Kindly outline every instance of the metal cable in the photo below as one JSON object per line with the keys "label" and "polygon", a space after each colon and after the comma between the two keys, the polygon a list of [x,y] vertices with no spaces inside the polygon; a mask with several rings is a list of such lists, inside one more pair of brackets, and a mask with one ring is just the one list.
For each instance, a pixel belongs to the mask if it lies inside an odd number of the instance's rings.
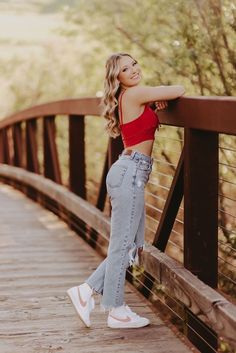
{"label": "metal cable", "polygon": [[224,259],[218,255],[218,257],[222,262],[227,264],[235,268],[236,268],[236,266],[235,265],[228,262]]}
{"label": "metal cable", "polygon": [[[146,190],[145,193],[146,191],[146,195],[147,194],[155,198],[155,199],[159,199],[164,202],[168,201],[167,200],[161,197],[154,194],[153,193]],[[180,205],[179,210],[183,210],[185,209],[181,206]]]}
{"label": "metal cable", "polygon": [[160,209],[154,206],[147,202],[146,203],[145,202],[146,206],[153,210],[158,212],[161,213],[162,213],[162,209]]}
{"label": "metal cable", "polygon": [[230,282],[231,282],[236,285],[236,282],[232,279],[223,273],[219,271],[218,272],[219,274],[224,277]]}
{"label": "metal cable", "polygon": [[[135,279],[136,280],[151,293],[157,297],[158,297],[158,300],[166,307],[177,317],[183,322],[184,322],[186,326],[190,328],[195,334],[199,336],[202,340],[203,341],[217,353],[217,352],[201,335],[195,331],[191,325],[190,325],[182,318],[170,307],[161,299],[157,295],[156,293],[155,293],[142,282],[135,276],[129,271],[128,271]],[[217,339],[218,338],[208,327],[203,325],[199,319],[198,322],[204,329],[208,331],[209,334],[213,337]],[[196,315],[195,317],[189,310],[188,314],[193,318],[196,319]],[[142,274],[147,277],[144,273],[140,272]],[[169,297],[174,300],[173,297]]]}
{"label": "metal cable", "polygon": [[150,179],[147,184],[153,185],[161,188],[169,191],[171,189],[161,184],[157,184],[152,182]]}
{"label": "metal cable", "polygon": [[159,224],[159,221],[153,218],[149,215],[146,213],[146,218],[150,219],[152,221],[157,222],[155,223]]}
{"label": "metal cable", "polygon": [[219,181],[223,181],[225,183],[232,184],[230,185],[236,186],[236,184],[233,182],[220,178],[219,177]]}
{"label": "metal cable", "polygon": [[226,150],[227,152],[227,150],[232,152],[236,152],[236,149],[230,148],[226,147],[228,148],[224,147],[223,147],[219,145],[219,149]]}
{"label": "metal cable", "polygon": [[176,167],[176,165],[172,163],[168,162],[167,161],[158,159],[154,157],[153,159],[155,162],[164,164]]}
{"label": "metal cable", "polygon": [[151,196],[155,198],[156,199],[158,199],[164,202],[166,202],[166,199],[165,199],[150,192],[146,190],[146,194]]}
{"label": "metal cable", "polygon": [[234,252],[236,252],[236,249],[235,249],[229,244],[224,243],[223,241],[219,239],[218,242],[222,245],[228,247]]}
{"label": "metal cable", "polygon": [[168,174],[165,174],[165,173],[153,170],[152,169],[151,175],[155,174],[153,175],[157,174],[164,175],[162,176],[168,177],[172,179],[173,179],[173,176]]}
{"label": "metal cable", "polygon": [[221,196],[225,198],[226,199],[228,199],[234,202],[236,202],[236,199],[233,199],[228,196],[224,195],[220,193],[218,193],[218,196]]}
{"label": "metal cable", "polygon": [[220,208],[218,209],[219,213],[222,213],[227,215],[236,219],[236,216],[233,215],[227,212]]}
{"label": "metal cable", "polygon": [[223,229],[228,233],[235,234],[236,236],[236,232],[232,230],[229,230],[219,223],[218,226]]}
{"label": "metal cable", "polygon": [[229,168],[236,169],[236,166],[234,166],[221,162],[219,162],[219,165],[221,165],[225,166]]}
{"label": "metal cable", "polygon": [[182,141],[183,143],[184,139],[177,139],[170,137],[162,136],[160,133],[158,136],[158,140],[160,138],[162,138],[166,140],[171,140],[179,142]]}

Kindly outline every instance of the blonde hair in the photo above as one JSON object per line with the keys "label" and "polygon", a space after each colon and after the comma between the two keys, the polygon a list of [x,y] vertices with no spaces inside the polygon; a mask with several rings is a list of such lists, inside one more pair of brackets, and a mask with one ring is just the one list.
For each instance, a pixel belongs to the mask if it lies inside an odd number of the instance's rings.
{"label": "blonde hair", "polygon": [[102,114],[107,121],[106,126],[105,124],[105,129],[111,137],[115,138],[120,135],[120,131],[118,109],[118,98],[121,91],[120,82],[118,79],[119,71],[119,60],[125,56],[129,56],[132,60],[133,58],[129,53],[114,53],[107,59],[105,67],[106,69],[104,84],[104,94],[101,103],[103,107],[103,111]]}

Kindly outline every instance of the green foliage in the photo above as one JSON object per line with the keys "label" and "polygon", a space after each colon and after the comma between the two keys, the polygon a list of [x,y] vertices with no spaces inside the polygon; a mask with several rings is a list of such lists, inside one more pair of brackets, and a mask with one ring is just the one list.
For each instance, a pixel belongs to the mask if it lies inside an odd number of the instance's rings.
{"label": "green foliage", "polygon": [[[44,102],[95,95],[103,89],[104,65],[107,56],[116,51],[129,52],[137,58],[143,69],[144,83],[154,85],[184,84],[187,95],[236,95],[236,53],[235,48],[236,38],[236,8],[232,0],[112,0],[31,0],[23,7],[42,14],[59,13],[64,17],[65,23],[58,16],[58,26],[53,38],[42,43],[22,41],[7,43],[6,39],[1,39],[0,78],[2,93],[1,116]],[[232,185],[235,180],[235,158],[236,140],[231,136],[221,135],[220,166],[219,205],[219,255],[222,259],[219,268],[221,272],[218,285],[230,294],[235,296],[235,287],[226,277],[234,277],[233,270],[235,260],[233,256],[236,243],[235,230],[235,217],[232,217],[232,210],[235,205],[232,200],[236,199],[235,189]],[[164,126],[158,134],[154,147],[154,154],[156,159],[148,188],[156,197],[150,201],[154,206],[153,210],[148,209],[147,239],[151,241],[167,195],[166,190],[170,185],[183,143],[183,130]],[[107,139],[100,118],[86,117],[86,155],[87,191],[88,199],[95,204],[97,199],[97,190],[100,182],[107,145]],[[67,117],[61,116],[56,118],[58,151],[64,184],[68,184],[68,122]],[[171,255],[181,261],[182,229],[182,220],[175,223],[175,231],[171,236],[171,244],[178,245],[169,249]],[[221,352],[230,352],[228,345],[222,341]],[[10,1],[14,10],[20,11],[17,3]],[[41,140],[40,160],[42,165],[42,142]],[[11,54],[11,47],[17,49],[14,55]],[[225,261],[232,264],[227,267]],[[4,2],[0,1],[0,9]]]}
{"label": "green foliage", "polygon": [[[179,0],[173,1],[157,0],[135,0],[131,2],[127,0],[120,0],[115,2],[95,0],[85,1],[80,0],[76,7],[65,7],[65,14],[67,25],[62,34],[74,36],[82,32],[89,43],[96,39],[105,54],[117,51],[128,51],[134,54],[143,66],[145,71],[146,82],[150,84],[169,84],[181,81],[187,88],[189,94],[234,95],[236,91],[236,59],[234,47],[236,41],[235,30],[235,8],[231,1],[227,0],[220,1],[216,0]],[[101,53],[95,47],[90,54],[100,57]]]}

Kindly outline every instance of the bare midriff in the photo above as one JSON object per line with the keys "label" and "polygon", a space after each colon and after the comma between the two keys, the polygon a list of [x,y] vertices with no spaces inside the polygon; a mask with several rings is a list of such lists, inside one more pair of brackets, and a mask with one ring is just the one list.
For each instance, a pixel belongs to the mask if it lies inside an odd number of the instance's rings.
{"label": "bare midriff", "polygon": [[147,140],[135,145],[130,146],[125,148],[125,150],[134,150],[149,156],[151,156],[153,147],[154,140]]}

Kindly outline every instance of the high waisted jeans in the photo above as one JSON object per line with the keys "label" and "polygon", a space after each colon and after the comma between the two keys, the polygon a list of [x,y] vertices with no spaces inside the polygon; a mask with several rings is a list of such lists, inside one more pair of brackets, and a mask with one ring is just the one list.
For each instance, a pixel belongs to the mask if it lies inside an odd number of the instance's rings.
{"label": "high waisted jeans", "polygon": [[145,198],[144,190],[152,169],[153,159],[148,156],[133,150],[131,155],[127,155],[121,154],[116,162],[111,167],[107,175],[106,180],[107,191],[110,198],[112,210],[111,215],[111,231],[108,249],[107,256],[85,282],[89,284],[96,292],[102,295],[102,299],[100,305],[101,310],[105,311],[113,307],[117,307],[124,304],[124,289],[126,273],[126,268],[132,265],[136,257],[138,248],[144,247],[145,217]]}

